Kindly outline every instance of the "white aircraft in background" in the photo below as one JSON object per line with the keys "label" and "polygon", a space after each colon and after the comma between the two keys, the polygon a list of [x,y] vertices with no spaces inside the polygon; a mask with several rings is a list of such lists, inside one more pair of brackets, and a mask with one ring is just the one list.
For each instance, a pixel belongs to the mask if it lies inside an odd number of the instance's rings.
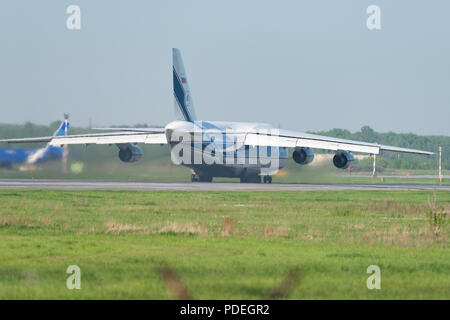
{"label": "white aircraft in background", "polygon": [[305,133],[278,129],[268,124],[256,123],[201,121],[197,120],[186,74],[179,49],[173,48],[173,88],[175,107],[178,115],[182,120],[170,122],[165,128],[99,128],[99,130],[115,130],[115,132],[75,135],[1,140],[10,143],[47,142],[51,145],[58,146],[73,144],[116,144],[119,149],[119,159],[124,162],[134,162],[142,158],[142,150],[135,144],[169,144],[172,160],[175,164],[187,166],[193,170],[191,181],[211,182],[213,177],[239,177],[241,182],[261,182],[261,176],[264,176],[264,182],[272,182],[271,176],[286,165],[288,158],[288,148],[294,148],[292,156],[295,162],[302,165],[310,163],[314,157],[313,148],[334,151],[333,163],[337,168],[346,169],[355,161],[351,152],[379,155],[380,150],[427,155],[432,155],[436,153],[425,151],[328,137]]}

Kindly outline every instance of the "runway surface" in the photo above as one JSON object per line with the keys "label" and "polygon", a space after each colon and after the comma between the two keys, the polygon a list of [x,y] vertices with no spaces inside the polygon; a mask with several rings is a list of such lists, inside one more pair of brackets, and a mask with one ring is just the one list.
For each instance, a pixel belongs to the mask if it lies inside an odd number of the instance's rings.
{"label": "runway surface", "polygon": [[185,190],[200,191],[314,191],[337,190],[437,190],[450,191],[450,185],[402,184],[337,184],[283,183],[264,184],[230,183],[203,183],[181,182],[112,181],[104,180],[52,180],[0,179],[0,189],[32,189],[77,190],[132,190],[143,191],[170,190],[181,191]]}

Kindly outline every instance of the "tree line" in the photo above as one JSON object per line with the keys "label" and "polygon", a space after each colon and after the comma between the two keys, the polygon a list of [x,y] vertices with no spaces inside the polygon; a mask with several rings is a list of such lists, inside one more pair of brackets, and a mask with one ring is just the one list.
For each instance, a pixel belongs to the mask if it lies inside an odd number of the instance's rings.
{"label": "tree line", "polygon": [[[418,135],[411,133],[396,133],[392,132],[380,133],[375,131],[368,126],[364,126],[358,131],[353,133],[348,130],[335,128],[331,130],[325,131],[313,132],[316,134],[345,139],[355,140],[394,146],[423,150],[434,152],[438,152],[439,146],[443,147],[442,158],[442,163],[443,169],[450,169],[450,136],[428,136]],[[377,162],[377,166],[386,168],[403,169],[437,169],[438,156],[426,156],[389,152],[381,152],[382,159]],[[369,161],[362,161],[361,165]]]}

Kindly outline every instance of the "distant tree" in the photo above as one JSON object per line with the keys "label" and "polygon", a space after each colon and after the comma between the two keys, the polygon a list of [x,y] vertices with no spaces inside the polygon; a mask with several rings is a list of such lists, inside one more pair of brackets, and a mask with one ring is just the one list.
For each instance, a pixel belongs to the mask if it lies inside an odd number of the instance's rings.
{"label": "distant tree", "polygon": [[361,128],[361,138],[363,141],[370,142],[376,142],[377,136],[377,135],[373,129],[366,125]]}

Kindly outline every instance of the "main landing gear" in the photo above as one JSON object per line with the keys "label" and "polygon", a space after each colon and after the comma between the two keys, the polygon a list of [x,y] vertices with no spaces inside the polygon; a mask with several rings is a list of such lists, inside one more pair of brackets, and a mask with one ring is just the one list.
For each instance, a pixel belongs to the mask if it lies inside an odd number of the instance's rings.
{"label": "main landing gear", "polygon": [[192,174],[191,177],[191,182],[212,182],[212,177],[207,175]]}
{"label": "main landing gear", "polygon": [[256,174],[254,175],[244,175],[240,177],[240,182],[243,183],[261,183],[261,176]]}
{"label": "main landing gear", "polygon": [[263,181],[265,183],[272,183],[272,176],[264,176]]}
{"label": "main landing gear", "polygon": [[[264,176],[261,176],[257,174],[252,174],[250,175],[242,175],[240,178],[240,182],[243,183],[261,183],[263,179],[264,184],[265,183],[272,183],[272,176],[268,175]],[[191,176],[191,182],[212,182],[213,178],[214,177],[204,174],[193,173]]]}

